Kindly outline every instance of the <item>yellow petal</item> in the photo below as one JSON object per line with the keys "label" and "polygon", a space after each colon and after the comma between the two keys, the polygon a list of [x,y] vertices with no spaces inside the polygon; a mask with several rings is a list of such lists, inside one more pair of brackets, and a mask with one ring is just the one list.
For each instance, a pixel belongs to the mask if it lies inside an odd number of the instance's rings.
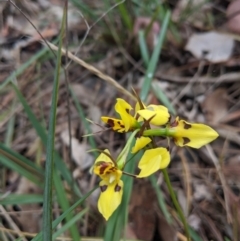
{"label": "yellow petal", "polygon": [[151,124],[156,125],[163,125],[167,123],[169,121],[170,115],[167,108],[165,106],[159,105],[148,105],[146,109],[137,111],[139,112],[137,113],[146,120],[148,120],[153,117],[153,118],[150,122]]}
{"label": "yellow petal", "polygon": [[120,98],[117,98],[117,102],[115,106],[115,108],[116,112],[120,115],[122,120],[124,124],[125,130],[126,132],[130,130],[131,128],[135,126],[137,121],[136,120],[130,113],[130,112],[132,109],[131,105],[129,104],[124,100]]}
{"label": "yellow petal", "polygon": [[171,128],[174,132],[173,136],[175,144],[182,147],[183,146],[189,146],[195,148],[199,148],[211,142],[217,138],[219,136],[217,132],[211,128],[211,127],[204,124],[196,123],[189,123],[183,120],[179,120],[178,116],[175,121],[176,126]]}
{"label": "yellow petal", "polygon": [[138,166],[141,170],[138,176],[136,176],[140,178],[149,176],[160,169],[164,169],[165,168],[169,165],[170,161],[170,156],[169,152],[166,148],[160,147],[161,148],[156,148],[147,150],[143,155],[140,161]]}
{"label": "yellow petal", "polygon": [[121,132],[119,133],[125,132],[125,126],[122,120],[109,117],[103,116],[102,115],[101,119],[104,123],[108,124],[114,131]]}
{"label": "yellow petal", "polygon": [[108,154],[110,155],[110,153],[108,149],[105,149],[104,151],[105,153],[102,153],[99,155],[95,161],[95,165],[99,163],[100,162],[104,162],[113,163],[113,162],[110,157],[105,154],[106,152]]}
{"label": "yellow petal", "polygon": [[151,140],[149,137],[145,137],[143,136],[141,137],[136,139],[136,142],[133,148],[132,149],[132,153],[135,153],[142,149],[148,144],[152,141]]}
{"label": "yellow petal", "polygon": [[120,204],[122,199],[123,189],[123,183],[120,179],[118,182],[114,182],[111,184],[108,183],[104,181],[101,181],[99,185],[100,185],[101,193],[98,202],[98,207],[99,211],[107,221],[109,218],[117,208]]}

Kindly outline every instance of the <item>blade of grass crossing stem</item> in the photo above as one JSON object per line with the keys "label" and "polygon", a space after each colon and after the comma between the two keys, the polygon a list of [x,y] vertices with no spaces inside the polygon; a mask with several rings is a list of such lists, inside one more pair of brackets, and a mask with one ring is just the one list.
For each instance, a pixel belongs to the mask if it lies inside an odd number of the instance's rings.
{"label": "blade of grass crossing stem", "polygon": [[153,187],[154,188],[157,195],[158,202],[160,207],[162,211],[164,216],[169,224],[173,222],[172,221],[171,216],[167,209],[167,206],[166,206],[163,194],[158,184],[157,183],[157,179],[155,175],[151,175],[149,178]]}
{"label": "blade of grass crossing stem", "polygon": [[[64,189],[64,184],[63,186],[62,181],[60,175],[55,171],[53,171],[54,187],[55,185],[56,192],[58,199],[58,201],[60,205],[63,210],[67,210],[70,206],[67,198],[67,194]],[[76,226],[74,225],[70,227],[70,231],[72,235],[73,240],[78,241],[80,238],[80,236]],[[71,214],[67,215],[66,219],[68,222],[73,218]]]}
{"label": "blade of grass crossing stem", "polygon": [[[123,231],[127,223],[128,217],[128,205],[130,198],[132,192],[133,178],[127,176],[123,176],[122,179],[124,183],[124,187],[122,201],[120,205],[116,211],[113,214],[108,221],[107,224],[104,236],[104,240],[107,241],[118,241],[123,233]],[[124,171],[131,173],[134,171],[136,161],[139,160],[140,154],[138,153],[131,161],[127,163],[124,169]],[[130,154],[128,158],[131,158],[132,154]]]}
{"label": "blade of grass crossing stem", "polygon": [[[83,204],[86,199],[87,198],[99,187],[96,187],[94,188],[86,194],[79,200],[69,208],[65,211],[57,218],[52,222],[52,228],[55,229],[59,224],[61,222],[75,209],[80,205]],[[41,232],[36,235],[38,236],[36,236],[31,240],[34,241],[41,241],[43,236],[42,232]]]}
{"label": "blade of grass crossing stem", "polygon": [[[12,83],[13,88],[20,101],[23,106],[26,113],[29,119],[36,131],[42,142],[45,146],[46,148],[47,142],[47,136],[46,134],[47,132],[40,123],[37,119],[27,102],[21,93],[15,85],[15,84]],[[71,173],[70,173],[62,159],[60,158],[59,154],[55,151],[56,166],[61,173],[64,178],[68,183],[69,185],[73,185],[73,190],[74,190],[75,194],[81,197],[81,194],[75,182],[74,185],[72,182],[72,178]]]}
{"label": "blade of grass crossing stem", "polygon": [[165,37],[167,32],[168,26],[170,19],[171,14],[170,11],[167,11],[162,25],[160,33],[157,39],[157,43],[154,49],[149,63],[147,69],[142,88],[140,95],[140,97],[144,102],[146,99],[150,89],[151,83],[154,73],[156,69],[157,64],[161,51]]}
{"label": "blade of grass crossing stem", "polygon": [[[85,134],[90,134],[92,132],[90,126],[89,127],[89,122],[87,121],[82,107],[77,99],[76,94],[75,96],[74,92],[70,86],[69,90],[70,88],[70,93],[73,99],[74,103],[76,107],[80,118],[84,126],[84,129],[88,132]],[[97,146],[95,140],[93,136],[88,136],[89,140],[89,142],[91,146],[92,149],[97,149]],[[96,152],[93,153],[94,155],[96,159],[98,155]]]}
{"label": "blade of grass crossing stem", "polygon": [[[60,35],[59,47],[57,55],[57,62],[54,77],[52,96],[50,112],[49,128],[48,132],[47,141],[46,153],[45,176],[45,180],[44,185],[45,183],[44,193],[43,200],[44,198],[43,207],[43,241],[52,241],[52,193],[53,183],[57,175],[54,171],[55,138],[56,118],[56,113],[58,98],[59,83],[61,67],[61,56],[62,42],[65,28],[64,24],[66,21],[66,7],[64,9],[61,28]],[[68,204],[67,199],[64,193],[62,194],[58,193],[58,197],[60,196],[59,200],[64,210]],[[70,230],[72,234],[74,240],[78,240],[76,234],[79,234],[75,230],[76,230],[76,226],[74,231],[72,229]],[[69,215],[66,217],[71,218]]]}
{"label": "blade of grass crossing stem", "polygon": [[89,210],[86,208],[80,212],[76,215],[70,220],[66,223],[59,229],[53,234],[53,240],[54,240],[58,237],[63,233],[66,231],[80,219],[84,216],[83,215]]}

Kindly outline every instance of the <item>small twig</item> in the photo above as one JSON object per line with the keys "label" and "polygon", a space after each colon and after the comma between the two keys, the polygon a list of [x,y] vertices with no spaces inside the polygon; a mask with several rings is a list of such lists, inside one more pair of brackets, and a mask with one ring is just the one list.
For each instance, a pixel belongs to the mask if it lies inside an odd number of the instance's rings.
{"label": "small twig", "polygon": [[[111,77],[107,75],[103,74],[103,73],[93,66],[80,59],[74,55],[70,52],[68,52],[68,57],[74,61],[75,62],[87,69],[91,72],[93,73],[100,78],[104,80],[109,84],[113,86],[120,92],[126,95],[132,99],[136,101],[136,98],[128,91],[119,84]],[[48,41],[48,45],[54,50],[57,51],[58,49],[58,47],[53,44],[49,42]],[[64,49],[62,49],[62,54],[65,55],[66,55],[66,50]]]}
{"label": "small twig", "polygon": [[[10,226],[11,227],[19,234],[19,238],[21,235],[19,233],[21,232],[17,225],[15,223],[5,209],[1,204],[0,206],[0,212],[2,212],[5,218],[9,224]],[[28,241],[27,240],[24,236],[22,236],[22,240],[24,241]]]}

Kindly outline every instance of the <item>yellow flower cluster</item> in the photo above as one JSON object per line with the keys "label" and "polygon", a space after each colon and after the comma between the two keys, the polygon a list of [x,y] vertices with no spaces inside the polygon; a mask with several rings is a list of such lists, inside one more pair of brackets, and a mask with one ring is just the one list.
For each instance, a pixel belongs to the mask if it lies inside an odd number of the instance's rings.
{"label": "yellow flower cluster", "polygon": [[[166,107],[161,105],[152,105],[146,106],[141,102],[137,102],[135,108],[134,113],[132,113],[133,109],[131,105],[122,99],[118,98],[115,106],[115,110],[119,115],[120,119],[104,116],[101,118],[103,122],[109,125],[112,130],[120,133],[129,132],[133,132],[126,145],[116,161],[113,160],[108,150],[103,151],[96,160],[93,169],[94,173],[98,175],[102,180],[99,185],[101,192],[98,203],[98,208],[106,220],[109,218],[119,205],[121,203],[123,191],[123,184],[121,178],[128,153],[133,140],[135,140],[135,145],[130,152],[135,153],[142,149],[146,150],[139,161],[138,166],[141,172],[137,175],[131,175],[137,178],[141,178],[149,176],[159,170],[167,167],[170,162],[170,156],[169,149],[164,147],[156,147],[152,142],[153,138],[157,136],[168,138],[172,138],[175,144],[180,147],[187,146],[194,148],[199,148],[209,143],[218,137],[218,133],[210,127],[204,124],[198,123],[190,123],[177,117],[173,122],[170,121],[171,117]],[[155,126],[152,130],[151,126]]]}

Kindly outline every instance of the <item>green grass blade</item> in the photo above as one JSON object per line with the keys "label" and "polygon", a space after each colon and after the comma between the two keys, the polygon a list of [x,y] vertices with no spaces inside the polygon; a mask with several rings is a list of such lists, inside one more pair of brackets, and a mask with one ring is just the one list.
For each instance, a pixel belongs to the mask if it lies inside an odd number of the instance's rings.
{"label": "green grass blade", "polygon": [[41,186],[42,185],[42,181],[41,177],[37,176],[37,175],[32,173],[27,170],[22,166],[13,161],[5,156],[1,154],[0,155],[0,163],[5,166],[12,170],[16,171],[16,172],[30,180],[32,182],[36,184]]}
{"label": "green grass blade", "polygon": [[52,197],[53,179],[54,157],[55,134],[56,120],[56,113],[58,97],[58,92],[60,75],[61,67],[61,54],[62,42],[64,31],[64,25],[66,17],[66,8],[63,15],[60,36],[59,48],[57,56],[57,62],[53,86],[52,98],[51,105],[50,114],[49,129],[47,141],[46,159],[45,170],[45,181],[43,209],[43,241],[52,241]]}
{"label": "green grass blade", "polygon": [[[126,1],[122,2],[122,3],[118,5],[119,12],[122,18],[124,24],[130,32],[132,30],[133,26],[132,20],[130,16],[132,15],[128,12],[128,10],[126,6],[128,3],[128,1]],[[119,0],[117,2],[119,3],[123,0]]]}
{"label": "green grass blade", "polygon": [[14,151],[5,145],[1,143],[0,144],[0,154],[6,157],[11,161],[9,162],[14,162],[30,172],[35,175],[39,176],[43,178],[44,173],[43,169],[38,166],[34,163],[18,153]]}
{"label": "green grass blade", "polygon": [[43,198],[42,195],[34,194],[21,194],[23,195],[17,194],[10,194],[5,197],[2,197],[5,195],[0,195],[0,205],[11,205],[18,204],[16,205],[24,204],[41,203],[43,202]]}
{"label": "green grass blade", "polygon": [[[45,146],[46,148],[47,140],[46,130],[45,130],[37,119],[27,102],[21,93],[18,89],[14,84],[12,84],[13,88],[25,111],[29,119],[36,131],[42,142]],[[65,164],[57,152],[55,152],[56,164],[56,165],[58,169],[61,173],[64,178],[68,183],[69,185],[73,185],[73,188],[74,191],[76,195],[81,196],[81,194],[76,184],[75,183],[73,184],[72,182],[72,178],[71,174],[67,168]]]}
{"label": "green grass blade", "polygon": [[79,219],[81,219],[88,210],[88,208],[86,208],[80,212],[76,215],[70,220],[66,223],[58,230],[53,235],[53,240],[54,240],[59,236],[70,228],[71,228],[72,225],[76,223]]}
{"label": "green grass blade", "polygon": [[138,36],[140,48],[141,53],[145,66],[148,66],[149,60],[149,54],[147,46],[145,39],[145,35],[143,30],[141,30],[138,32]]}
{"label": "green grass blade", "polygon": [[[83,204],[86,199],[87,198],[98,188],[96,187],[94,188],[86,194],[79,200],[69,208],[67,209],[69,210],[64,211],[58,218],[53,221],[52,226],[53,229],[57,227],[57,225],[61,222],[78,206],[82,204]],[[36,235],[38,236],[36,236],[31,240],[34,241],[41,241],[43,236],[42,232],[41,232]]]}
{"label": "green grass blade", "polygon": [[173,222],[172,221],[170,213],[169,213],[166,205],[165,202],[163,194],[160,188],[157,183],[157,179],[155,175],[151,175],[149,178],[154,189],[157,196],[158,201],[159,205],[159,207],[160,207],[162,211],[164,216],[169,224]]}
{"label": "green grass blade", "polygon": [[49,50],[48,48],[45,48],[41,50],[33,56],[25,63],[23,64],[14,72],[0,85],[0,90],[2,89],[8,84],[12,81],[14,80],[20,75],[30,66],[36,61],[46,54]]}
{"label": "green grass blade", "polygon": [[[64,189],[60,175],[55,171],[54,170],[53,176],[54,182],[54,186],[55,186],[58,199],[58,201],[60,205],[64,211],[66,210],[70,207],[69,202],[67,198],[67,195]],[[80,240],[80,236],[76,226],[74,225],[70,227],[70,230],[73,240],[77,241]],[[72,219],[72,215],[70,212],[70,214],[66,216],[66,220],[69,221]]]}
{"label": "green grass blade", "polygon": [[150,89],[151,83],[154,73],[156,69],[157,64],[161,51],[164,41],[168,27],[169,22],[170,20],[171,12],[169,11],[167,11],[162,25],[160,33],[158,37],[157,44],[154,49],[149,63],[148,66],[144,80],[144,81],[140,95],[140,97],[144,102],[147,98],[147,96]]}

